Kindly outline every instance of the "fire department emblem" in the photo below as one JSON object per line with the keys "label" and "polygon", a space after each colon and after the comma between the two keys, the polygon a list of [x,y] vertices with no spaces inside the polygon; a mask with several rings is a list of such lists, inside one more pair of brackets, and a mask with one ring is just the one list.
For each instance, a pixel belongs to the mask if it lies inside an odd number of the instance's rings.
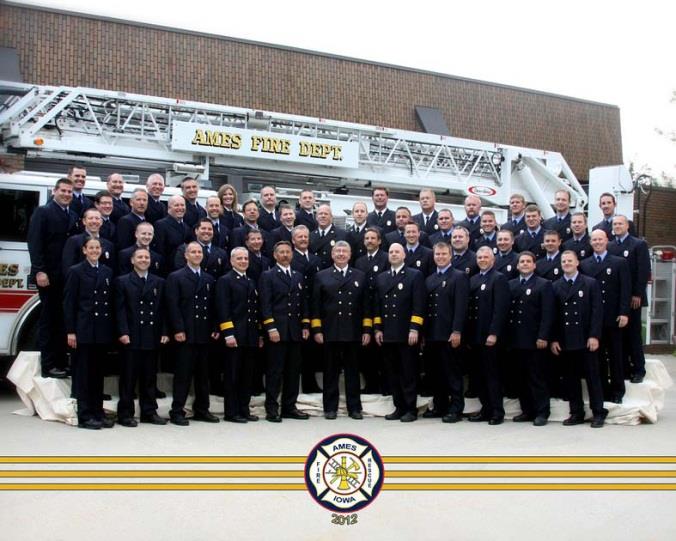
{"label": "fire department emblem", "polygon": [[305,478],[306,486],[311,495],[319,504],[333,512],[346,513],[360,510],[370,503],[378,494],[382,487],[384,470],[382,460],[377,450],[367,441],[360,437],[350,434],[338,434],[326,438],[317,444],[309,454],[305,466]]}

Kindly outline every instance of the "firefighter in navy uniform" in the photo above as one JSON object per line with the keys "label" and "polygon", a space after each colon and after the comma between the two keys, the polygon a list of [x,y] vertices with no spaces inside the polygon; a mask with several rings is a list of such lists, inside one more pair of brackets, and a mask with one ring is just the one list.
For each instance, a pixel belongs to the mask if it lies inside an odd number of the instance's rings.
{"label": "firefighter in navy uniform", "polygon": [[299,197],[299,207],[296,213],[295,226],[303,225],[307,227],[310,232],[314,231],[317,227],[317,223],[314,212],[315,197],[313,191],[309,189],[301,190]]}
{"label": "firefighter in navy uniform", "polygon": [[179,195],[174,195],[168,199],[168,214],[154,223],[155,240],[154,245],[158,253],[162,256],[165,268],[163,272],[168,273],[173,269],[176,251],[179,246],[192,240],[192,232],[187,223],[183,220],[185,213],[185,201],[183,197]]}
{"label": "firefighter in navy uniform", "polygon": [[435,207],[436,205],[436,195],[431,189],[425,188],[419,192],[419,201],[421,212],[413,216],[412,220],[419,224],[421,233],[425,233],[427,237],[433,234],[439,230],[437,219],[438,213]]}
{"label": "firefighter in navy uniform", "polygon": [[605,400],[620,404],[625,393],[622,347],[622,330],[627,326],[629,319],[631,295],[631,282],[629,265],[623,257],[610,255],[607,249],[609,242],[604,230],[598,229],[591,233],[592,255],[580,263],[580,272],[597,280],[600,283],[603,307],[603,326],[599,349],[600,370]]}
{"label": "firefighter in navy uniform", "polygon": [[603,406],[603,391],[599,375],[598,356],[599,341],[602,332],[603,316],[603,306],[600,286],[596,280],[578,272],[578,257],[573,251],[565,251],[561,258],[564,277],[553,284],[556,314],[551,346],[552,354],[561,356],[566,370],[565,381],[570,408],[570,416],[562,423],[566,426],[584,423],[585,415],[581,384],[581,377],[585,378],[587,385],[591,410],[593,414],[592,427],[597,428],[602,427],[608,412]]}
{"label": "firefighter in navy uniform", "polygon": [[437,218],[437,222],[439,229],[433,234],[429,236],[429,244],[431,248],[438,242],[447,242],[450,246],[454,219],[452,212],[448,209],[442,209],[438,211]]}
{"label": "firefighter in navy uniform", "polygon": [[474,251],[483,246],[487,246],[491,248],[494,254],[498,253],[497,244],[497,223],[495,214],[493,211],[487,210],[481,214],[479,236],[473,242],[472,247]]}
{"label": "firefighter in navy uniform", "polygon": [[558,232],[554,230],[547,230],[543,236],[543,244],[545,251],[545,255],[536,260],[536,274],[552,282],[561,278],[563,274],[560,261],[561,257],[560,249],[561,243],[561,239]]}
{"label": "firefighter in navy uniform", "polygon": [[[266,420],[280,423],[283,417],[302,420],[310,418],[307,414],[297,409],[296,403],[299,391],[299,383],[301,364],[300,343],[308,339],[310,322],[308,315],[307,298],[304,291],[303,275],[291,268],[292,252],[291,244],[283,241],[274,246],[275,267],[262,274],[259,286],[262,326],[267,336],[266,396],[265,404]],[[282,390],[281,411],[280,417],[278,398]]]}
{"label": "firefighter in navy uniform", "polygon": [[137,427],[137,422],[134,418],[134,391],[138,380],[140,415],[141,422],[162,425],[166,424],[166,420],[158,416],[156,397],[157,367],[157,355],[160,344],[169,343],[165,320],[164,280],[150,272],[152,257],[149,248],[137,247],[131,257],[132,271],[116,278],[114,285],[116,322],[118,341],[123,345],[119,384],[120,397],[117,410],[118,424],[127,427]]}
{"label": "firefighter in navy uniform", "polygon": [[431,360],[429,367],[432,372],[432,380],[435,384],[434,395],[434,409],[424,412],[423,417],[441,417],[443,422],[454,423],[461,420],[464,408],[463,387],[463,373],[459,350],[464,329],[467,311],[469,288],[469,277],[464,273],[450,267],[451,249],[448,243],[441,241],[433,246],[436,269],[426,280],[427,302],[428,309],[425,330],[425,347]]}
{"label": "firefighter in navy uniform", "polygon": [[144,188],[135,188],[129,201],[131,208],[130,212],[120,217],[116,224],[116,244],[118,251],[133,245],[135,241],[135,233],[137,225],[142,222],[146,221],[146,213],[148,205],[148,195]]}
{"label": "firefighter in navy uniform", "polygon": [[353,204],[352,215],[354,222],[347,232],[347,240],[351,247],[352,258],[350,262],[353,266],[357,259],[366,253],[366,249],[364,245],[364,237],[366,230],[368,227],[366,222],[368,210],[365,203],[361,202],[357,202]]}
{"label": "firefighter in navy uniform", "polygon": [[57,181],[52,191],[53,199],[45,205],[37,208],[32,214],[27,235],[27,241],[31,264],[31,273],[29,281],[37,285],[41,305],[38,326],[38,345],[41,356],[41,376],[46,377],[64,378],[68,376],[67,371],[66,340],[63,317],[63,286],[65,277],[62,270],[62,259],[64,247],[70,235],[75,234],[78,215],[69,208],[73,195],[73,184],[69,179],[63,178]]}
{"label": "firefighter in navy uniform", "polygon": [[151,258],[150,266],[148,270],[153,274],[163,277],[163,259],[161,255],[150,248],[154,237],[154,227],[149,221],[138,223],[135,234],[135,244],[118,252],[117,262],[118,264],[118,275],[126,274],[132,271],[132,266],[131,259],[134,252],[139,248],[145,248],[149,250]]}
{"label": "firefighter in navy uniform", "polygon": [[405,263],[407,267],[413,268],[419,271],[426,277],[434,270],[434,262],[432,250],[420,244],[420,226],[415,222],[405,225],[404,232],[406,243],[405,248],[406,252]]}
{"label": "firefighter in navy uniform", "polygon": [[[368,227],[365,233],[364,238],[366,253],[355,261],[355,268],[364,272],[368,286],[367,301],[368,310],[372,312],[374,304],[374,298],[376,291],[376,279],[378,275],[387,270],[389,266],[388,253],[381,249],[382,236],[380,230],[376,227]],[[383,365],[382,348],[378,347],[373,339],[367,346],[359,349],[360,361],[360,369],[364,377],[365,383],[364,394],[390,394]]]}
{"label": "firefighter in navy uniform", "polygon": [[519,277],[509,281],[511,304],[508,317],[507,330],[508,341],[511,348],[509,356],[518,360],[518,392],[522,413],[513,418],[514,422],[533,422],[534,426],[546,426],[550,413],[550,398],[548,390],[546,364],[548,360],[547,349],[551,336],[554,317],[554,298],[552,286],[550,281],[535,274],[536,263],[534,254],[526,251],[519,254],[518,263]]}
{"label": "firefighter in navy uniform", "polygon": [[259,297],[255,282],[246,275],[249,258],[248,251],[241,246],[233,249],[230,255],[232,270],[217,280],[216,287],[216,311],[220,331],[226,347],[223,375],[224,420],[236,423],[257,422],[258,417],[250,413],[249,404],[252,393],[252,383],[257,351],[263,345],[259,327]]}
{"label": "firefighter in navy uniform", "polygon": [[[601,210],[603,215],[603,219],[592,227],[592,230],[601,229],[605,231],[610,241],[614,239],[615,234],[613,230],[613,222],[616,215],[616,209],[617,203],[614,195],[610,193],[606,192],[600,195],[599,200],[599,207]],[[633,222],[628,219],[628,231],[629,235],[636,237],[637,235]]]}
{"label": "firefighter in navy uniform", "polygon": [[510,196],[509,204],[510,210],[510,219],[500,226],[500,231],[510,231],[513,233],[513,237],[515,238],[526,230],[525,217],[525,212],[526,204],[525,197],[521,194],[515,193]]}
{"label": "firefighter in navy uniform", "polygon": [[110,428],[114,425],[113,421],[105,417],[103,409],[103,375],[104,358],[113,340],[113,319],[112,270],[99,262],[101,251],[100,239],[91,238],[86,240],[82,248],[85,260],[71,267],[67,274],[64,289],[63,315],[66,328],[68,346],[73,350],[73,388],[77,401],[78,427],[90,429]]}
{"label": "firefighter in navy uniform", "polygon": [[451,266],[456,269],[466,273],[470,277],[477,273],[478,269],[476,261],[476,253],[469,249],[470,238],[468,230],[462,226],[455,226],[452,232],[451,239],[452,253]]}
{"label": "firefighter in navy uniform", "polygon": [[376,344],[383,346],[383,354],[391,392],[392,392],[395,410],[386,416],[385,420],[399,420],[403,422],[411,422],[417,420],[417,403],[418,347],[423,326],[426,300],[424,277],[419,271],[406,267],[404,263],[405,255],[403,246],[395,242],[389,248],[388,259],[391,267],[376,278],[376,293],[373,313]]}
{"label": "firefighter in navy uniform", "polygon": [[645,360],[643,348],[641,322],[641,307],[647,305],[646,287],[651,274],[649,249],[645,241],[631,235],[631,222],[624,216],[618,215],[613,218],[613,228],[614,240],[609,241],[608,248],[609,253],[626,259],[629,265],[631,281],[631,292],[629,321],[623,332],[623,352],[625,377],[631,377],[631,383],[641,383],[645,375]]}
{"label": "firefighter in navy uniform", "polygon": [[586,215],[582,212],[576,212],[571,215],[570,221],[571,237],[562,244],[561,251],[572,250],[577,254],[580,261],[591,255],[592,249],[590,243],[590,238],[587,232],[587,220]]}
{"label": "firefighter in navy uniform", "polygon": [[338,385],[341,365],[344,370],[347,411],[350,417],[358,420],[362,419],[362,407],[360,397],[359,359],[358,352],[360,345],[366,347],[371,340],[372,320],[367,310],[368,285],[364,273],[348,266],[351,256],[351,246],[345,241],[337,241],[332,250],[333,267],[318,272],[314,279],[311,312],[311,327],[316,343],[325,345],[324,353],[323,403],[325,419],[335,419],[337,415],[339,396]]}
{"label": "firefighter in navy uniform", "polygon": [[[226,273],[229,268],[229,263],[226,251],[213,243],[213,222],[208,218],[200,218],[194,228],[194,234],[203,251],[203,257],[200,266],[204,271],[212,275],[216,279]],[[187,244],[177,247],[174,263],[174,268],[178,269],[184,266]]]}
{"label": "firefighter in navy uniform", "polygon": [[63,275],[65,276],[69,268],[84,259],[82,248],[86,239],[91,238],[98,238],[101,243],[101,250],[100,263],[104,264],[114,271],[117,267],[116,256],[117,252],[114,245],[110,240],[100,237],[100,230],[102,223],[102,218],[100,212],[95,208],[91,207],[84,210],[81,220],[84,231],[80,233],[70,236],[63,247]]}
{"label": "firefighter in navy uniform", "polygon": [[372,200],[374,204],[374,210],[368,214],[366,223],[367,227],[378,227],[382,238],[388,233],[396,230],[395,212],[388,208],[389,192],[387,188],[383,187],[374,187],[372,190]]}
{"label": "firefighter in navy uniform", "polygon": [[165,188],[165,181],[163,176],[158,173],[154,173],[149,175],[146,182],[146,189],[148,193],[148,206],[145,214],[146,220],[153,224],[167,215],[167,205],[161,198]]}
{"label": "firefighter in navy uniform", "polygon": [[283,241],[292,242],[292,234],[295,218],[295,212],[291,206],[284,204],[279,206],[280,221],[280,225],[270,231],[270,239],[271,243],[269,257],[271,257],[271,250],[277,242]]}
{"label": "firefighter in navy uniform", "polygon": [[173,399],[170,414],[170,420],[174,425],[187,426],[189,422],[185,415],[184,407],[187,400],[191,382],[194,378],[195,398],[193,404],[193,420],[214,423],[219,422],[218,418],[209,412],[209,370],[208,357],[210,340],[219,337],[214,328],[213,307],[213,299],[215,280],[209,273],[202,271],[200,266],[203,256],[202,246],[197,242],[191,242],[186,249],[186,266],[170,274],[166,282],[169,329],[176,343],[176,357],[173,387]]}
{"label": "firefighter in navy uniform", "polygon": [[465,219],[456,224],[463,227],[468,231],[470,239],[468,244],[471,248],[474,244],[475,240],[481,236],[481,199],[475,195],[468,195],[464,201],[464,206],[466,215]]}
{"label": "firefighter in navy uniform", "polygon": [[495,263],[495,269],[505,275],[508,280],[518,277],[518,271],[517,267],[518,261],[518,255],[513,249],[514,239],[514,235],[512,231],[507,229],[501,229],[496,236],[497,240],[496,242],[498,250]]}
{"label": "firefighter in navy uniform", "polygon": [[498,359],[498,347],[504,340],[505,323],[510,300],[508,280],[494,269],[495,256],[489,247],[481,247],[477,253],[478,273],[471,277],[470,286],[467,331],[467,338],[471,349],[470,354],[474,364],[479,367],[479,395],[482,407],[481,411],[468,419],[474,422],[487,421],[492,425],[502,424],[504,417],[504,413],[501,374]]}
{"label": "firefighter in navy uniform", "polygon": [[329,205],[320,205],[316,212],[317,230],[310,232],[310,242],[309,251],[318,256],[321,262],[320,269],[329,268],[332,264],[331,255],[331,251],[336,242],[340,240],[347,241],[347,233],[343,230],[336,227],[332,222],[333,218],[331,209]]}
{"label": "firefighter in navy uniform", "polygon": [[570,192],[566,190],[557,190],[555,194],[554,209],[557,215],[544,221],[542,225],[545,231],[553,230],[558,232],[562,242],[569,240],[572,236],[570,205]]}
{"label": "firefighter in navy uniform", "polygon": [[525,210],[525,220],[527,228],[515,238],[514,247],[517,252],[529,251],[535,254],[537,259],[545,255],[545,249],[542,247],[543,241],[544,230],[541,224],[542,219],[540,209],[535,205],[528,205]]}

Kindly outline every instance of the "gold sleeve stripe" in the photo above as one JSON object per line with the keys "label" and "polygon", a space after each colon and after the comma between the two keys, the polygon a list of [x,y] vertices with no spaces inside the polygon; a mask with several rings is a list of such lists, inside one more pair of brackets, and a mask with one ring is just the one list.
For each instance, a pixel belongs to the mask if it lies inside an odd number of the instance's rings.
{"label": "gold sleeve stripe", "polygon": [[367,327],[372,327],[373,325],[373,320],[369,318],[364,318],[362,324],[362,326]]}
{"label": "gold sleeve stripe", "polygon": [[312,328],[321,327],[322,323],[321,324],[321,319],[312,319],[311,322],[311,326]]}
{"label": "gold sleeve stripe", "polygon": [[274,322],[274,318],[270,318],[263,321],[263,325],[267,325]]}
{"label": "gold sleeve stripe", "polygon": [[422,317],[418,316],[411,316],[411,323],[416,323],[414,324],[422,325],[424,320],[423,319]]}
{"label": "gold sleeve stripe", "polygon": [[381,317],[375,317],[373,320],[374,324],[379,325],[377,324],[382,324],[382,320]]}
{"label": "gold sleeve stripe", "polygon": [[234,328],[234,325],[231,320],[226,322],[222,323],[218,326],[221,331],[230,329]]}
{"label": "gold sleeve stripe", "polygon": [[304,318],[300,321],[303,323],[310,323],[310,319]]}

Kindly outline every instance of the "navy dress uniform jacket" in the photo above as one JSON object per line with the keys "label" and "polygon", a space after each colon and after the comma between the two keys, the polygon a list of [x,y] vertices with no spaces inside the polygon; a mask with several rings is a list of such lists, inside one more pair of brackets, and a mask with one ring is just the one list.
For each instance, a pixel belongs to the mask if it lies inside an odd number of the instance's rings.
{"label": "navy dress uniform jacket", "polygon": [[198,277],[194,271],[187,266],[170,274],[166,282],[166,301],[168,317],[168,326],[172,335],[183,332],[186,334],[186,344],[209,344],[211,334],[215,329],[213,315],[213,299],[215,280],[210,274],[201,271]]}
{"label": "navy dress uniform jacket", "polygon": [[227,250],[229,245],[230,239],[230,229],[229,229],[226,221],[222,215],[218,220],[215,221],[211,218],[214,233],[212,243],[222,249]]}
{"label": "navy dress uniform jacket", "polygon": [[467,249],[464,253],[460,255],[453,253],[451,261],[451,267],[466,273],[468,276],[472,276],[478,272],[478,267],[476,263],[476,253],[471,250]]}
{"label": "navy dress uniform jacket", "polygon": [[315,333],[323,333],[325,342],[360,342],[362,334],[372,331],[372,319],[367,308],[368,286],[365,274],[359,270],[348,267],[345,276],[334,267],[319,271],[314,279],[313,292],[311,298],[311,330]]}
{"label": "navy dress uniform jacket", "polygon": [[70,210],[76,214],[78,219],[81,217],[85,210],[94,206],[93,201],[83,194],[78,195],[73,192],[73,196],[72,201],[70,205]]}
{"label": "navy dress uniform jacket", "polygon": [[147,221],[153,224],[159,220],[167,216],[167,204],[163,201],[156,201],[153,197],[149,195],[148,198],[148,206],[145,214]]}
{"label": "navy dress uniform jacket", "polygon": [[183,244],[193,240],[193,234],[190,228],[184,220],[180,222],[169,215],[159,220],[154,224],[155,232],[153,245],[163,258],[166,266],[167,270],[171,269],[175,259],[176,249]]}
{"label": "navy dress uniform jacket", "polygon": [[271,213],[265,209],[261,207],[259,210],[259,215],[258,224],[260,228],[268,232],[270,232],[280,226],[279,216],[279,212],[276,210]]}
{"label": "navy dress uniform jacket", "polygon": [[[134,252],[139,247],[135,244],[118,252],[117,260],[118,266],[117,274],[120,275],[127,274],[132,271],[133,265],[132,267],[131,258]],[[148,271],[153,274],[160,276],[162,276],[163,268],[163,259],[160,254],[151,249],[150,254],[151,261]]]}
{"label": "navy dress uniform jacket", "polygon": [[229,231],[232,231],[237,228],[242,226],[244,224],[244,220],[242,216],[238,213],[224,208],[222,217]]}
{"label": "navy dress uniform jacket", "polygon": [[[204,271],[210,274],[216,279],[225,274],[230,269],[229,259],[226,251],[218,247],[212,243],[207,256],[206,252],[206,247],[202,244],[203,258],[200,267]],[[186,265],[185,252],[187,248],[187,244],[177,247],[174,263],[174,269],[179,269]]]}
{"label": "navy dress uniform jacket", "polygon": [[310,323],[307,299],[304,289],[304,280],[302,274],[290,268],[291,277],[287,276],[277,264],[275,267],[262,273],[259,285],[261,318],[263,327],[266,332],[274,328],[278,331],[282,342],[302,342],[302,329],[309,329]]}
{"label": "navy dress uniform jacket", "polygon": [[563,252],[569,250],[575,251],[580,261],[592,255],[592,250],[589,235],[585,232],[583,236],[578,240],[577,240],[572,236],[562,244],[560,252]]}
{"label": "navy dress uniform jacket", "polygon": [[[87,239],[91,237],[86,233],[79,233],[68,238],[63,249],[63,275],[65,276],[70,268],[74,265],[84,260],[85,256],[82,251],[82,247]],[[117,269],[117,252],[112,242],[107,239],[99,237],[101,245],[101,255],[99,259],[99,264],[104,264],[112,270]]]}
{"label": "navy dress uniform jacket", "polygon": [[184,216],[184,220],[192,230],[196,226],[200,219],[205,218],[207,215],[206,210],[196,200],[193,204],[186,199],[186,211]]}
{"label": "navy dress uniform jacket", "polygon": [[517,252],[528,251],[532,252],[536,257],[538,259],[545,256],[546,252],[542,246],[544,238],[544,228],[540,227],[538,233],[533,237],[528,229],[515,238],[514,248]]}
{"label": "navy dress uniform jacket", "polygon": [[68,238],[76,233],[77,214],[70,209],[66,211],[59,206],[54,200],[37,208],[32,214],[28,230],[27,240],[31,263],[31,279],[34,279],[36,272],[46,272],[51,281],[63,277],[62,264],[64,247]]}
{"label": "navy dress uniform jacket", "polygon": [[439,230],[439,227],[437,223],[438,211],[434,210],[430,216],[428,220],[427,225],[425,225],[425,218],[422,212],[415,215],[411,218],[420,226],[420,231],[425,233],[429,236],[433,234]]}
{"label": "navy dress uniform jacket", "polygon": [[469,277],[464,273],[458,270],[450,268],[443,273],[434,272],[426,278],[426,287],[428,304],[427,321],[425,328],[425,337],[427,342],[448,342],[451,334],[455,332],[463,334],[465,326],[469,294]]}
{"label": "navy dress uniform jacket", "polygon": [[318,230],[313,231],[310,235],[310,240],[309,251],[318,256],[321,262],[321,269],[329,268],[332,264],[331,251],[337,241],[348,241],[347,234],[344,230],[338,228],[334,225],[332,225],[322,238],[320,231]]}
{"label": "navy dress uniform jacket", "polygon": [[378,214],[375,210],[368,213],[366,223],[367,227],[378,227],[381,232],[381,237],[384,237],[388,233],[396,230],[395,212],[388,208],[382,212],[382,216],[378,216]]}
{"label": "navy dress uniform jacket", "polygon": [[554,281],[559,279],[564,275],[561,266],[561,252],[558,252],[550,261],[548,256],[544,256],[536,261],[536,274],[550,281]]}
{"label": "navy dress uniform jacket", "polygon": [[552,335],[552,341],[558,341],[563,351],[586,349],[588,338],[593,337],[600,340],[603,321],[603,307],[600,286],[595,279],[579,273],[571,287],[566,278],[553,283],[556,305],[556,316],[554,329]]}
{"label": "navy dress uniform jacket", "polygon": [[553,287],[549,280],[533,274],[523,285],[520,277],[509,281],[511,304],[509,311],[507,327],[508,331],[508,341],[512,348],[522,350],[536,350],[536,340],[550,341],[555,317],[555,309]]}
{"label": "navy dress uniform jacket", "polygon": [[317,229],[317,224],[316,219],[313,212],[308,212],[303,209],[298,209],[296,212],[295,226],[301,225],[305,225],[309,230],[311,232]]}
{"label": "navy dress uniform jacket", "polygon": [[291,231],[288,230],[286,226],[282,225],[277,227],[270,231],[270,238],[271,250],[277,242],[283,241],[292,242],[292,236]]}
{"label": "navy dress uniform jacket", "polygon": [[131,212],[131,209],[127,203],[121,198],[113,197],[113,209],[111,213],[110,218],[116,225],[121,217]]}
{"label": "navy dress uniform jacket", "polygon": [[410,330],[422,331],[426,309],[426,299],[425,280],[422,272],[403,266],[396,276],[392,276],[391,268],[376,277],[376,292],[374,302],[373,319],[374,329],[382,331],[384,342],[395,343],[407,343]]}
{"label": "navy dress uniform jacket", "polygon": [[629,264],[621,257],[607,254],[601,263],[597,262],[595,254],[581,262],[579,269],[583,274],[597,280],[600,286],[603,306],[603,326],[616,328],[618,324],[617,317],[623,315],[628,317],[630,313],[631,284]]}
{"label": "navy dress uniform jacket", "polygon": [[467,330],[468,343],[475,345],[484,345],[487,337],[491,335],[496,335],[499,341],[504,332],[510,300],[509,284],[505,276],[492,268],[484,274],[478,273],[471,277],[470,284]]}
{"label": "navy dress uniform jacket", "polygon": [[116,245],[118,250],[121,250],[130,246],[136,243],[135,233],[137,225],[142,222],[146,221],[145,217],[141,217],[131,212],[119,218],[116,225]]}
{"label": "navy dress uniform jacket", "polygon": [[262,273],[268,270],[272,267],[272,263],[271,259],[261,253],[260,256],[255,254],[249,250],[249,265],[246,273],[254,282],[257,286],[259,284]]}
{"label": "navy dress uniform jacket", "polygon": [[404,247],[406,252],[405,261],[406,266],[420,271],[426,277],[435,270],[435,266],[432,249],[426,247],[419,244],[418,245],[412,254],[407,246]]}
{"label": "navy dress uniform jacket", "polygon": [[558,215],[548,219],[543,222],[542,226],[545,231],[552,230],[558,232],[560,236],[562,241],[566,241],[572,237],[572,231],[570,227],[571,215],[569,212],[563,219],[559,220]]}
{"label": "navy dress uniform jacket", "polygon": [[238,347],[256,347],[260,336],[259,323],[259,297],[255,282],[247,276],[243,276],[234,270],[232,270],[218,279],[216,283],[216,313],[219,324],[219,329],[223,336],[233,336],[237,341]]}
{"label": "navy dress uniform jacket", "polygon": [[516,278],[519,274],[517,267],[518,261],[518,255],[513,249],[509,253],[505,254],[498,253],[495,258],[495,270],[502,273],[509,280]]}
{"label": "navy dress uniform jacket", "polygon": [[347,240],[351,246],[351,262],[355,262],[360,257],[366,253],[366,248],[364,244],[364,238],[367,227],[366,225],[359,230],[355,224],[347,231]]}
{"label": "navy dress uniform jacket", "polygon": [[651,274],[649,249],[647,243],[643,240],[630,235],[620,244],[615,240],[609,241],[607,249],[611,255],[622,257],[628,261],[631,277],[631,296],[641,296],[642,306],[647,306],[647,298],[646,287]]}
{"label": "navy dress uniform jacket", "polygon": [[[609,220],[605,218],[596,224],[592,227],[592,231],[599,229],[605,231],[610,241],[612,241],[614,237],[612,230],[612,218]],[[629,235],[636,237],[637,236],[635,227],[633,221],[629,220]]]}
{"label": "navy dress uniform jacket", "polygon": [[148,272],[145,282],[134,270],[116,278],[114,283],[117,336],[129,335],[130,343],[127,347],[133,350],[154,350],[159,347],[161,336],[167,334],[164,304],[165,280]]}
{"label": "navy dress uniform jacket", "polygon": [[521,219],[517,220],[511,219],[506,222],[500,226],[500,230],[508,230],[512,232],[515,238],[527,230],[527,228],[524,217],[521,217]]}
{"label": "navy dress uniform jacket", "polygon": [[469,231],[470,237],[470,246],[473,246],[474,241],[481,235],[481,219],[479,215],[472,222],[467,218],[456,224],[465,228]]}
{"label": "navy dress uniform jacket", "polygon": [[113,294],[112,287],[113,273],[111,269],[105,265],[99,263],[97,268],[91,266],[87,260],[73,266],[68,270],[64,290],[64,320],[66,333],[75,333],[79,344],[106,344],[113,341]]}
{"label": "navy dress uniform jacket", "polygon": [[230,236],[230,248],[246,246],[245,242],[247,233],[252,230],[256,231],[260,231],[263,241],[263,245],[261,249],[265,254],[271,253],[273,247],[271,235],[269,232],[261,228],[256,229],[245,223],[245,224],[232,230]]}

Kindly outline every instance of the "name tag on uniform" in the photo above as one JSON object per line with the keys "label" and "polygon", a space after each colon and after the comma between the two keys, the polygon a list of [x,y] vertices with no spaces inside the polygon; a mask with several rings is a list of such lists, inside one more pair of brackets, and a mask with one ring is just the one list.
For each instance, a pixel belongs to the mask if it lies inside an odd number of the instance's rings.
{"label": "name tag on uniform", "polygon": [[531,295],[531,290],[530,288],[526,290],[526,295]]}
{"label": "name tag on uniform", "polygon": [[403,284],[401,283],[398,284],[398,289],[401,290],[403,289]]}
{"label": "name tag on uniform", "polygon": [[559,274],[559,270],[558,268],[554,268],[554,272],[553,270],[554,275],[558,275]]}
{"label": "name tag on uniform", "polygon": [[611,275],[612,271],[611,268],[607,268],[606,272],[607,272],[608,275]]}
{"label": "name tag on uniform", "polygon": [[482,284],[480,288],[482,291],[486,289],[486,284]]}
{"label": "name tag on uniform", "polygon": [[584,295],[583,291],[581,290],[577,292],[579,293],[578,294],[581,299]]}

